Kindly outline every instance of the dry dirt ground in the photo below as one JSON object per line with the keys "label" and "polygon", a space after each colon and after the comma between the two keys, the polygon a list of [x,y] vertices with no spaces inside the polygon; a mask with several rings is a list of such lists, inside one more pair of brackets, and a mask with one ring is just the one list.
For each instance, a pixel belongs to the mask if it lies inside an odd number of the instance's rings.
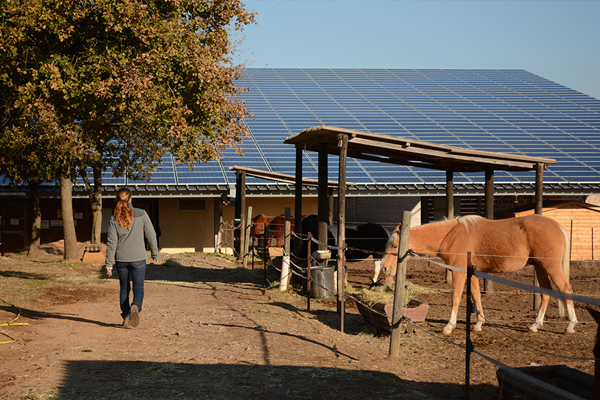
{"label": "dry dirt ground", "polygon": [[[118,279],[104,277],[102,265],[61,262],[60,246],[46,246],[46,253],[32,260],[20,254],[0,258],[0,324],[12,321],[29,325],[0,326],[0,331],[11,337],[0,335],[0,355],[0,398],[5,399],[253,399],[464,399],[465,351],[459,346],[465,343],[464,303],[460,311],[459,326],[447,339],[453,343],[437,338],[449,317],[449,287],[444,281],[444,271],[426,261],[410,261],[407,279],[412,283],[441,290],[417,295],[431,306],[427,320],[418,326],[428,330],[402,334],[399,358],[388,358],[389,335],[366,323],[358,312],[353,300],[347,300],[343,334],[340,330],[340,318],[333,300],[312,301],[308,312],[306,300],[299,291],[280,292],[277,287],[266,287],[261,263],[245,269],[231,259],[216,255],[186,254],[162,258],[158,265],[148,265],[145,301],[138,328],[121,328],[118,304]],[[548,312],[550,320],[538,334],[527,333],[527,327],[534,317],[532,296],[495,284],[495,294],[483,296],[487,316],[499,330],[485,325],[483,332],[471,334],[475,350],[512,367],[562,364],[593,374],[592,352],[597,326],[585,308],[578,304],[577,312],[580,322],[575,335],[563,335],[566,322],[558,319],[555,301]],[[495,375],[497,367],[475,354],[471,360],[471,399],[499,399],[502,391]],[[587,265],[571,269],[571,282],[576,294],[599,296],[600,268]],[[348,282],[354,287],[365,287],[372,273],[372,261],[348,264]],[[506,277],[532,284],[533,270],[528,266],[516,274]],[[269,269],[268,282],[276,281],[279,276]]]}

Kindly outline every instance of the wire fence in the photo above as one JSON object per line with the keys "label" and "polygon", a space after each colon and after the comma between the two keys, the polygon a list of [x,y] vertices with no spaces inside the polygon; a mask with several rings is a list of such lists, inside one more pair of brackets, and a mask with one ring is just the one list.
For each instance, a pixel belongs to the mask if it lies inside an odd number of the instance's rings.
{"label": "wire fence", "polygon": [[[507,279],[502,277],[481,272],[474,270],[473,274],[477,277],[498,283],[516,289],[516,291],[495,292],[495,295],[506,294],[514,295],[519,294],[531,295],[533,293],[550,296],[558,299],[567,300],[595,307],[600,307],[600,299],[591,296],[577,295],[570,293],[565,293],[558,291]],[[501,321],[484,318],[479,310],[474,310],[478,317],[482,317],[486,324],[517,345],[522,346],[544,355],[563,359],[587,361],[599,361],[595,358],[567,356],[553,353],[531,346],[515,338],[495,324],[499,322],[507,322],[514,323],[526,321]],[[307,254],[306,258],[293,257],[292,253],[289,272],[285,276],[281,276],[282,281],[292,275],[296,276],[302,280],[306,281],[310,280],[310,284],[319,287],[324,290],[331,290],[311,277],[307,278],[307,268],[303,264],[313,265],[319,263],[311,254]],[[311,241],[317,248],[330,250],[335,252],[360,251],[371,256],[375,259],[381,259],[387,254],[396,254],[357,248],[347,246],[343,248],[324,243],[312,236],[290,232],[287,236],[303,241]],[[469,350],[465,345],[460,344],[426,329],[410,320],[406,315],[406,305],[403,310],[401,322],[407,323],[414,327],[447,343]],[[356,296],[344,292],[343,299],[352,299],[357,303],[369,308],[374,314],[378,314],[383,318],[390,318],[387,314],[371,307]],[[259,232],[265,235],[269,233],[276,233],[278,240],[287,238],[281,224],[282,229],[277,229],[273,226],[264,229],[253,227],[254,233]],[[442,263],[428,257],[421,257],[427,260],[430,264],[461,273],[465,273],[466,269]],[[512,370],[510,367],[474,349],[470,349],[470,351],[496,366],[503,369]],[[282,270],[268,258],[264,263],[281,274]],[[488,254],[480,256],[493,257],[502,257],[506,258],[517,257],[512,255],[498,255]],[[269,246],[268,240],[263,240],[261,246]],[[535,257],[539,259],[548,259],[551,257]],[[467,255],[462,253],[451,253],[455,255]],[[564,323],[560,321],[545,321],[549,322]],[[455,289],[441,290],[450,292]],[[589,279],[594,283],[598,279]],[[418,256],[409,250],[413,256]],[[264,250],[261,254],[267,254]],[[465,329],[471,329],[468,325]],[[405,295],[408,297],[408,290]],[[308,298],[311,293],[307,293]]]}

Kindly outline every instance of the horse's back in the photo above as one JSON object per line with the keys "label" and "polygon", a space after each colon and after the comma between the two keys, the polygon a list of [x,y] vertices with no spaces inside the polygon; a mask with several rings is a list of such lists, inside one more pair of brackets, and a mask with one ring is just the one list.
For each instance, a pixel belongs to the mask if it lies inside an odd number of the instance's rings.
{"label": "horse's back", "polygon": [[[536,214],[528,216],[495,220],[490,220],[483,218],[472,218],[458,224],[450,233],[444,242],[443,251],[449,254],[463,254],[467,252],[472,252],[480,264],[483,272],[496,272],[517,270],[523,266],[525,262],[533,257],[544,257],[561,258],[563,255],[565,236],[560,225],[550,218]],[[463,263],[462,259],[457,261]]]}

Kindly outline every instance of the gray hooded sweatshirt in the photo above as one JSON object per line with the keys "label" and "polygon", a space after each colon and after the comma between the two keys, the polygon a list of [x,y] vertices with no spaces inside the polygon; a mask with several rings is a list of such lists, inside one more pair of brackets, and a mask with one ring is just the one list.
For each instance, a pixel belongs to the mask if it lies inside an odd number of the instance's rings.
{"label": "gray hooded sweatshirt", "polygon": [[145,210],[135,208],[129,205],[133,211],[134,219],[130,230],[122,226],[117,224],[114,214],[110,217],[107,238],[106,268],[112,269],[114,262],[131,262],[145,260],[147,257],[144,237],[147,239],[151,253],[151,258],[158,261],[159,258],[156,234],[150,219]]}

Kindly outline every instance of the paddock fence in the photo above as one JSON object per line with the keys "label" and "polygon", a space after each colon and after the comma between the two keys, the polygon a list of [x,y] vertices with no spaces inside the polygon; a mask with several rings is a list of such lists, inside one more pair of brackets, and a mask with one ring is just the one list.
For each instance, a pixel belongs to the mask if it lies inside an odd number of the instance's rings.
{"label": "paddock fence", "polygon": [[[279,233],[304,242],[309,250],[304,258],[299,258],[290,253],[290,269],[286,271],[274,264],[271,259],[264,259],[264,265],[279,272],[282,280],[287,280],[292,276],[296,276],[305,282],[307,302],[307,309],[310,310],[310,285],[320,286],[324,290],[329,290],[312,277],[310,271],[312,265],[318,265],[323,261],[314,257],[315,252],[310,252],[311,244],[316,248],[324,248],[334,252],[360,251],[370,255],[375,259],[382,258],[385,253],[345,246],[341,247],[321,242],[311,235],[299,235],[293,232],[286,233],[282,229]],[[547,295],[560,300],[571,300],[575,303],[593,307],[600,307],[600,298],[569,293],[565,293],[558,291],[507,279],[502,277],[477,271],[475,265],[473,269],[450,266],[429,257],[423,257],[415,254],[410,250],[405,254],[426,260],[428,264],[448,270],[464,273],[471,273],[478,278],[491,281],[517,289],[517,292],[509,292],[495,291],[493,295],[510,294],[529,295],[536,294]],[[532,378],[523,372],[487,355],[476,349],[470,339],[466,340],[466,344],[458,343],[429,330],[418,324],[411,321],[406,315],[406,307],[403,307],[401,322],[407,324],[450,345],[456,346],[465,351],[465,364],[470,364],[471,353],[476,355],[496,367],[527,380]],[[591,361],[598,362],[600,359],[592,357],[578,357],[555,354],[529,345],[517,339],[499,327],[497,323],[533,322],[531,321],[508,321],[483,318],[486,324],[518,346],[522,346],[546,356],[572,360]],[[470,317],[471,313],[481,316],[479,309],[468,312],[465,323],[465,336],[469,338],[471,328]],[[568,393],[549,385],[547,389],[556,394],[557,398],[577,398]],[[469,399],[469,372],[468,367],[465,372],[465,397]],[[370,306],[362,302],[360,298],[343,292],[343,300],[351,299],[368,307]],[[469,296],[469,279],[468,278],[466,288],[461,291]],[[344,313],[342,312],[340,325],[343,331],[344,321]],[[378,313],[383,317],[387,318],[386,314],[377,310],[372,311]],[[545,323],[565,323],[565,321],[545,321]],[[595,323],[595,321],[580,321],[580,323]],[[348,258],[348,262],[355,261]]]}

